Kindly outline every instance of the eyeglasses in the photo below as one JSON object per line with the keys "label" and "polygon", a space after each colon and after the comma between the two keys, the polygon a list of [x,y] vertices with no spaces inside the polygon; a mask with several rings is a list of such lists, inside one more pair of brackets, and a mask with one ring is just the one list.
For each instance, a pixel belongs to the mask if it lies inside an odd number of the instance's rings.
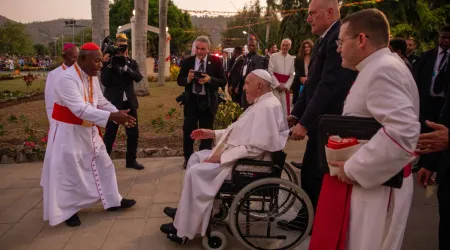
{"label": "eyeglasses", "polygon": [[[359,33],[357,34],[356,34],[347,38],[348,39],[339,39],[335,41],[338,48],[340,48],[345,40],[352,39],[356,38],[357,37],[361,34],[362,34],[364,33]],[[369,38],[369,36],[365,34],[364,34],[366,38]]]}

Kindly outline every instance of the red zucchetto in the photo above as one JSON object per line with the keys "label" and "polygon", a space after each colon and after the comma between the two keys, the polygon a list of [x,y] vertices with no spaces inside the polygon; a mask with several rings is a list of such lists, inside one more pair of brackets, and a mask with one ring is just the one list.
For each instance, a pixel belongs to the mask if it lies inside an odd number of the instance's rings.
{"label": "red zucchetto", "polygon": [[82,50],[90,50],[88,51],[100,50],[100,47],[94,43],[92,42],[88,42],[90,43],[86,43],[83,45],[81,47]]}

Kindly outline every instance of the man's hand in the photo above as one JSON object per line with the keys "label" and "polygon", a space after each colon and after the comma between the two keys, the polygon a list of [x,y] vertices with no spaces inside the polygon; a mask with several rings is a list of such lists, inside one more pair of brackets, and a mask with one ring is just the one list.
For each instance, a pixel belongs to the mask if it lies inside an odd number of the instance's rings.
{"label": "man's hand", "polygon": [[210,81],[211,79],[212,78],[208,75],[203,73],[202,76],[203,74],[203,78],[201,78],[197,81],[199,82],[197,83],[204,84]]}
{"label": "man's hand", "polygon": [[286,88],[284,88],[284,87],[280,85],[275,88],[280,92],[285,92]]}
{"label": "man's hand", "polygon": [[349,178],[346,174],[344,170],[345,161],[329,161],[328,164],[334,167],[338,167],[339,168],[338,179],[342,182],[353,185],[355,184],[355,182]]}
{"label": "man's hand", "polygon": [[110,54],[106,53],[103,57],[103,62],[105,62],[109,61],[110,57]]}
{"label": "man's hand", "polygon": [[300,82],[303,84],[305,84],[307,80],[307,77],[300,77]]}
{"label": "man's hand", "polygon": [[189,83],[194,79],[195,75],[194,70],[190,69],[192,70],[189,70],[188,77],[187,79]]}
{"label": "man's hand", "polygon": [[294,126],[298,123],[298,119],[292,116],[288,116],[287,119],[289,128],[293,127]]}
{"label": "man's hand", "polygon": [[191,134],[191,138],[194,140],[212,139],[216,138],[215,137],[215,134],[213,130],[205,129],[196,129],[198,130],[194,130]]}
{"label": "man's hand", "polygon": [[427,187],[430,183],[432,181],[431,178],[432,174],[433,176],[433,172],[422,167],[419,171],[417,175],[417,179],[418,183],[424,187]]}
{"label": "man's hand", "polygon": [[305,137],[307,133],[307,129],[303,126],[301,124],[297,123],[298,124],[293,127],[292,132],[291,139],[294,140],[303,140]]}
{"label": "man's hand", "polygon": [[121,110],[117,112],[113,113],[110,114],[109,120],[111,120],[119,124],[123,125],[128,128],[133,127],[136,125],[136,119],[133,117],[126,114],[131,110],[127,109],[129,110]]}
{"label": "man's hand", "polygon": [[234,90],[236,94],[239,94],[239,88],[237,86]]}
{"label": "man's hand", "polygon": [[418,154],[426,154],[434,152],[439,152],[448,149],[449,141],[449,135],[448,128],[441,124],[433,123],[435,122],[426,121],[427,126],[434,129],[435,131],[428,133],[420,134],[416,152]]}

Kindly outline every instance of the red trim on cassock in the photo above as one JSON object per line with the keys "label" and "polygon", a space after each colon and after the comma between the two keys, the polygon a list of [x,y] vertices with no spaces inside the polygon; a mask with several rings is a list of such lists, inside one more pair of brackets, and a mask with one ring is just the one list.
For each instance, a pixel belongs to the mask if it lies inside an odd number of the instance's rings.
{"label": "red trim on cassock", "polygon": [[[290,77],[290,75],[278,74],[280,73],[273,72],[273,74],[280,84],[281,82],[282,86],[284,86],[285,82],[286,84]],[[290,115],[290,93],[287,89],[287,91],[285,91],[286,97],[287,111],[287,115]]]}
{"label": "red trim on cassock", "polygon": [[[68,108],[60,105],[56,103],[54,103],[53,114],[52,112],[52,117],[54,120],[70,124],[77,125],[82,125],[83,122],[84,121],[72,113],[72,111]],[[99,126],[97,126],[99,133],[100,137],[102,137],[102,135],[101,130]]]}

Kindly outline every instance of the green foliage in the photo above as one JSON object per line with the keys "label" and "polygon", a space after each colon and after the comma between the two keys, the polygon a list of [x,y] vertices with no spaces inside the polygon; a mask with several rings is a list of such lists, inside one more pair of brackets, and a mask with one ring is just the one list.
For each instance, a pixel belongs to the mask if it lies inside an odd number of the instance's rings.
{"label": "green foliage", "polygon": [[28,34],[24,25],[20,23],[15,23],[9,21],[0,26],[0,53],[6,53],[14,55],[32,55],[34,51],[33,49],[31,36]]}
{"label": "green foliage", "polygon": [[[306,22],[307,14],[306,10],[284,17],[281,23],[280,34],[280,38],[290,38],[292,41],[292,47],[290,53],[296,55],[298,51],[298,48],[305,39],[311,39],[315,36],[312,35],[310,25]],[[281,9],[284,10],[307,8],[308,6],[308,0],[281,0]]]}
{"label": "green foliage", "polygon": [[220,103],[219,106],[214,122],[214,129],[224,129],[226,128],[239,118],[239,116],[243,113],[243,109],[236,103],[230,100],[226,100],[226,102],[224,103]]}
{"label": "green foliage", "polygon": [[[168,9],[168,15],[167,24],[169,28],[169,33],[171,37],[171,45],[170,52],[180,53],[188,48],[187,44],[191,42],[195,37],[194,33],[187,33],[186,30],[193,30],[194,28],[192,24],[188,13],[184,13],[175,6],[173,2],[169,0]],[[134,0],[117,0],[110,4],[110,30],[113,37],[114,37],[118,27],[125,24],[130,23],[130,17],[131,19],[134,4]],[[159,0],[149,0],[148,20],[148,24],[152,26],[159,27]],[[154,33],[149,32],[147,33],[148,41],[148,54],[157,54],[158,48],[159,35]],[[128,36],[130,35],[130,31],[128,31]]]}
{"label": "green foliage", "polygon": [[42,44],[38,44],[40,43],[33,45],[34,50],[36,55],[38,55],[43,56],[48,55],[50,54],[49,49],[48,47]]}
{"label": "green foliage", "polygon": [[8,122],[13,123],[17,123],[18,121],[17,115],[16,117],[14,114],[11,114],[8,118]]}

